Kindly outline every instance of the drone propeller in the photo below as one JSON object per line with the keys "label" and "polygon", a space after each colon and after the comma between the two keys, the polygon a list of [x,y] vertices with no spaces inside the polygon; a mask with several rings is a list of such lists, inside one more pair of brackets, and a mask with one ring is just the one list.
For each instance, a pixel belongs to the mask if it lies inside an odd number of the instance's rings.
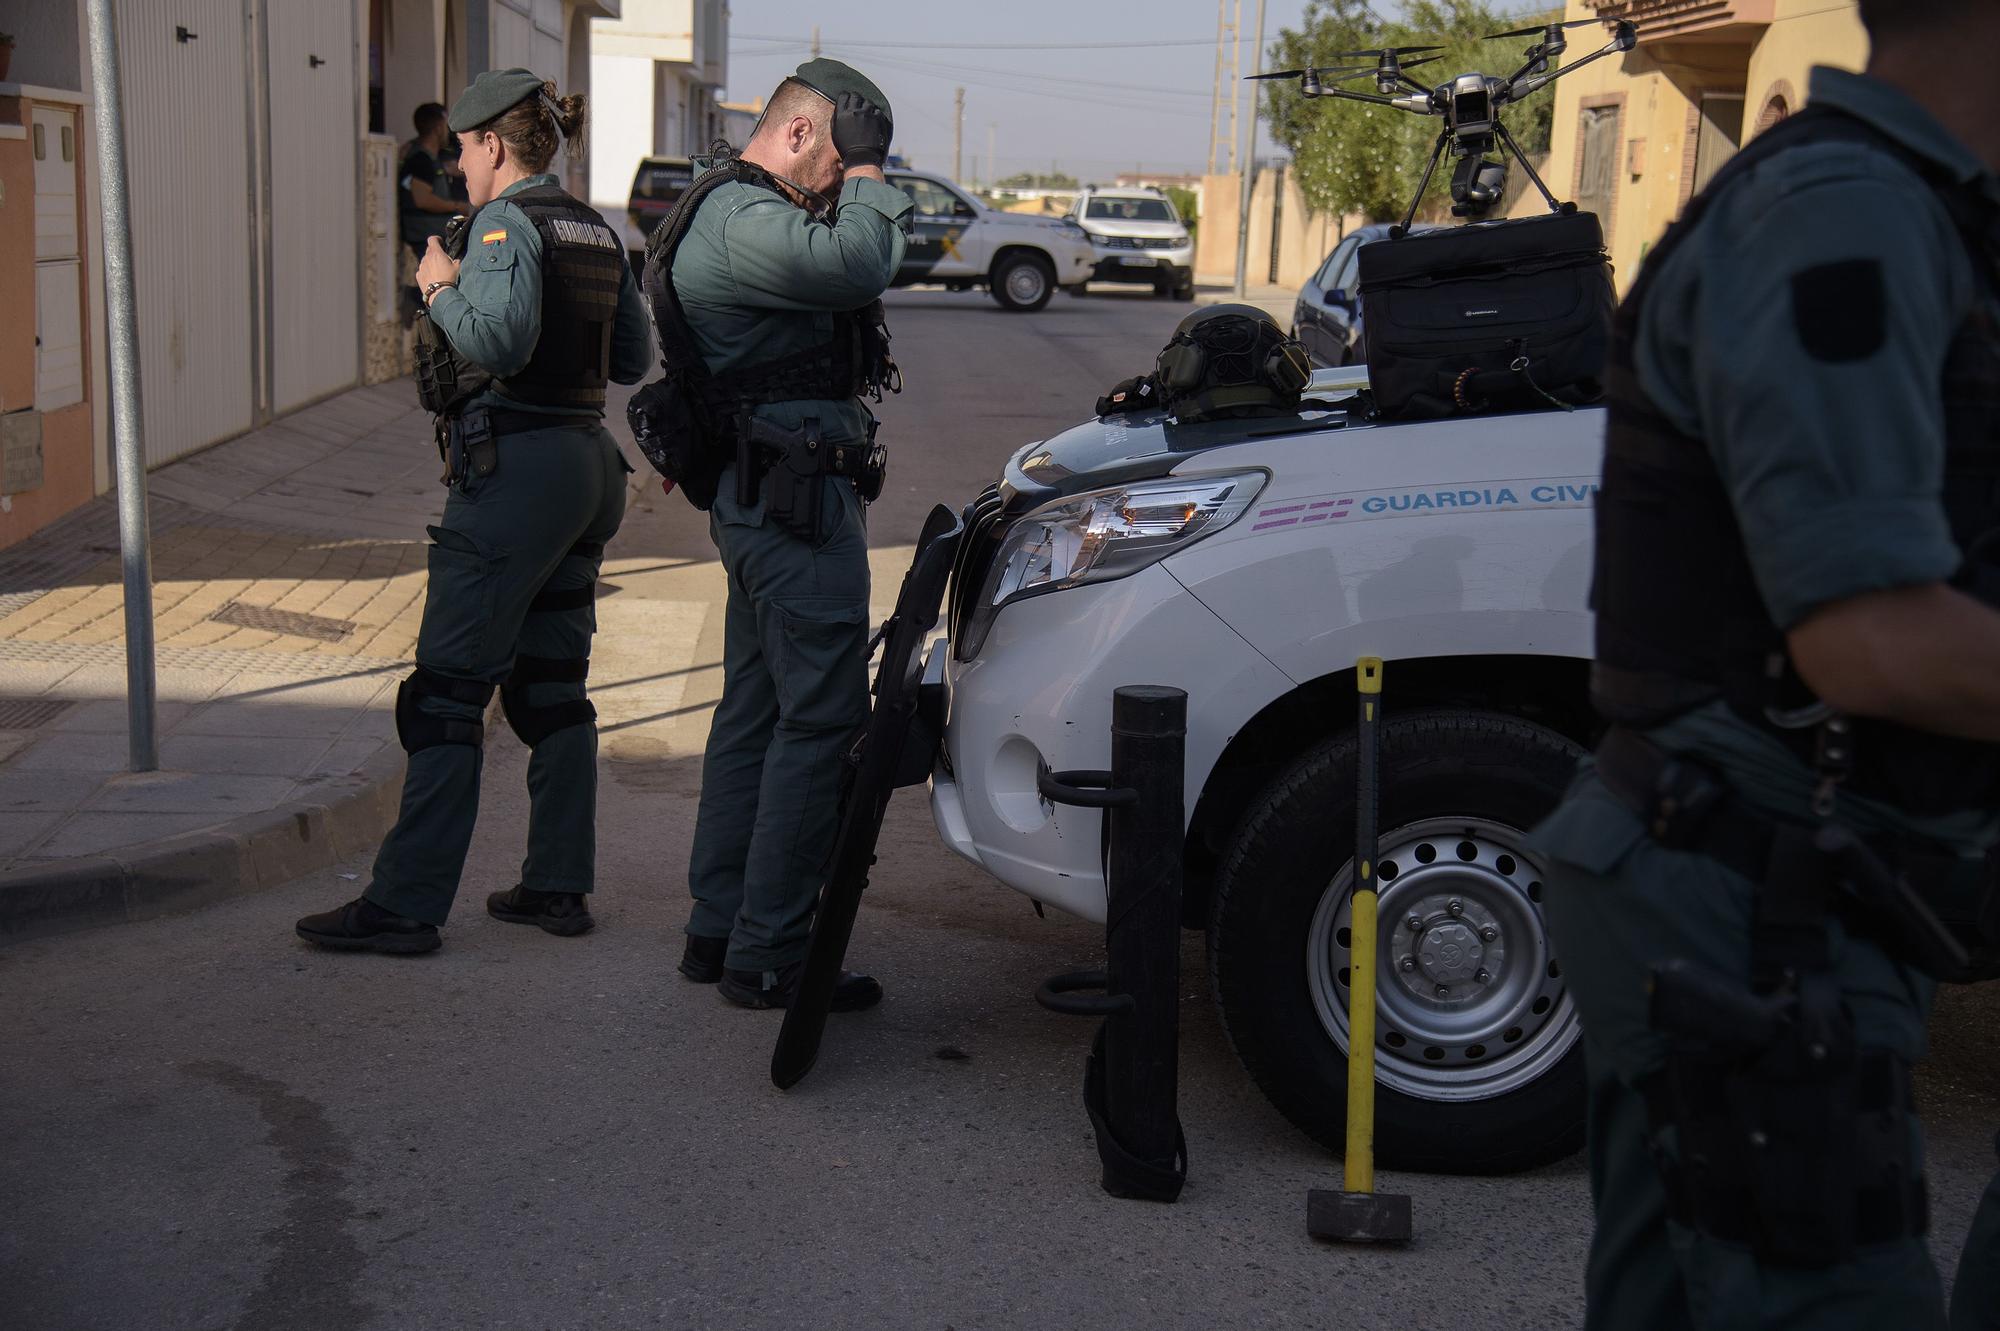
{"label": "drone propeller", "polygon": [[1377,66],[1365,66],[1313,67],[1303,69],[1271,72],[1244,76],[1246,81],[1285,79],[1301,77],[1309,73],[1321,75],[1330,74],[1344,74],[1352,72],[1362,72],[1373,73]]}
{"label": "drone propeller", "polygon": [[1440,45],[1416,45],[1372,50],[1362,50],[1333,53],[1336,58],[1366,58],[1378,60],[1397,57],[1408,54],[1418,54],[1447,49]]}
{"label": "drone propeller", "polygon": [[[1348,82],[1379,75],[1382,71],[1377,67],[1368,67],[1364,72],[1346,74],[1331,82]],[[1405,71],[1443,59],[1443,56],[1432,56],[1419,60],[1404,62],[1399,66],[1400,70]],[[1330,70],[1321,70],[1321,74],[1337,72]]]}
{"label": "drone propeller", "polygon": [[1540,36],[1553,29],[1564,29],[1579,28],[1602,23],[1600,18],[1586,18],[1564,22],[1536,25],[1512,31],[1487,35],[1484,40],[1500,40],[1531,36]]}

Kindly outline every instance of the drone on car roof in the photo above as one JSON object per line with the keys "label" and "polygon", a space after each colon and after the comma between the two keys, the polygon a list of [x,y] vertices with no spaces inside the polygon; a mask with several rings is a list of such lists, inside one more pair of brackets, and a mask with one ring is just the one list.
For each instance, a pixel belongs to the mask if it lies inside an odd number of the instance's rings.
{"label": "drone on car roof", "polygon": [[[1441,116],[1445,122],[1405,218],[1392,236],[1406,235],[1447,146],[1458,160],[1450,187],[1455,216],[1482,217],[1498,203],[1505,188],[1507,155],[1517,160],[1555,213],[1575,212],[1575,204],[1557,201],[1500,119],[1500,109],[1536,93],[1563,76],[1610,54],[1629,51],[1636,45],[1637,29],[1630,21],[1616,20],[1609,44],[1568,66],[1551,68],[1568,46],[1565,30],[1602,22],[1591,18],[1535,26],[1488,36],[1487,41],[1534,37],[1522,67],[1508,78],[1468,72],[1436,87],[1426,87],[1406,72],[1442,58],[1436,55],[1406,62],[1402,57],[1445,49],[1433,44],[1336,53],[1335,59],[1375,59],[1374,66],[1311,67],[1249,76],[1261,80],[1298,78],[1306,98],[1330,97],[1388,106],[1417,114]],[[1375,79],[1376,95],[1350,91],[1330,85],[1369,78]]]}

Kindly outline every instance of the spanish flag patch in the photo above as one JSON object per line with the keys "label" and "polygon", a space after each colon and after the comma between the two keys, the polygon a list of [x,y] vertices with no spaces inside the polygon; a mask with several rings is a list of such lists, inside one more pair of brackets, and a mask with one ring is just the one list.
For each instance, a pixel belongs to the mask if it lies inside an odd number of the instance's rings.
{"label": "spanish flag patch", "polygon": [[486,233],[482,237],[482,243],[489,245],[507,240],[507,231],[503,229],[497,229]]}

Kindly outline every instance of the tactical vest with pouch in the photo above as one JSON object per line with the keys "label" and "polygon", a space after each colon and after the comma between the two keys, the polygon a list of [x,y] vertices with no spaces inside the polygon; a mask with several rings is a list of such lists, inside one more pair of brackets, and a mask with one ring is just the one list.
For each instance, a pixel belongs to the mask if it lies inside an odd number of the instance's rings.
{"label": "tactical vest with pouch", "polygon": [[723,372],[712,371],[701,354],[672,280],[672,265],[703,201],[719,187],[734,180],[782,193],[776,180],[760,168],[733,156],[725,145],[717,144],[714,164],[684,193],[647,242],[643,285],[659,336],[664,376],[638,392],[627,411],[634,436],[649,463],[703,511],[712,505],[722,471],[735,454],[752,409],[759,404],[807,400],[841,400],[900,391],[900,373],[889,351],[885,317],[881,301],[834,314],[831,339],[770,360]]}
{"label": "tactical vest with pouch", "polygon": [[[534,224],[541,244],[542,298],[540,333],[529,362],[512,376],[499,380],[454,350],[424,312],[417,327],[419,393],[424,406],[437,415],[453,415],[488,385],[521,404],[580,412],[602,412],[605,402],[618,297],[626,266],[623,245],[601,215],[555,186],[543,184],[505,197]],[[447,253],[463,262],[469,226],[458,226],[446,238]]]}
{"label": "tactical vest with pouch", "polygon": [[[1617,317],[1607,381],[1610,411],[1595,549],[1596,660],[1592,683],[1596,708],[1610,721],[1645,729],[1717,699],[1812,763],[1815,729],[1778,724],[1788,711],[1815,702],[1789,661],[1785,639],[1761,598],[1726,486],[1704,441],[1682,433],[1642,392],[1634,361],[1641,316],[1655,277],[1723,189],[1791,146],[1843,142],[1870,147],[1901,161],[1929,184],[1958,225],[1983,291],[1951,345],[1939,386],[1945,409],[1945,471],[1941,497],[1952,538],[1964,558],[1950,584],[2000,608],[2000,333],[1993,316],[2000,275],[1989,234],[1996,221],[1992,208],[1933,164],[1856,118],[1830,108],[1808,108],[1755,139],[1724,167],[1663,238]],[[1940,735],[1885,721],[1853,720],[1853,771],[1845,787],[1921,817],[2000,807],[2000,745]],[[1901,448],[1903,441],[1885,437],[1870,447]]]}

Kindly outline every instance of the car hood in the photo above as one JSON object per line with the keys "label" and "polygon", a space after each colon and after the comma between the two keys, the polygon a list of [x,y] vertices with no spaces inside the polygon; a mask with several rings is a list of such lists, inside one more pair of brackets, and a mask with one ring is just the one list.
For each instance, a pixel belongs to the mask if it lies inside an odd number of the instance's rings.
{"label": "car hood", "polygon": [[1343,428],[1349,424],[1346,414],[1316,405],[1295,415],[1181,424],[1162,412],[1138,413],[1088,421],[1049,439],[1022,447],[1006,464],[999,487],[1005,512],[1010,519],[1053,500],[1081,492],[1169,474],[1190,457],[1215,448],[1241,444],[1253,439]]}
{"label": "car hood", "polygon": [[1183,224],[1168,222],[1116,221],[1104,219],[1088,219],[1079,223],[1093,235],[1138,238],[1179,238],[1187,234]]}

